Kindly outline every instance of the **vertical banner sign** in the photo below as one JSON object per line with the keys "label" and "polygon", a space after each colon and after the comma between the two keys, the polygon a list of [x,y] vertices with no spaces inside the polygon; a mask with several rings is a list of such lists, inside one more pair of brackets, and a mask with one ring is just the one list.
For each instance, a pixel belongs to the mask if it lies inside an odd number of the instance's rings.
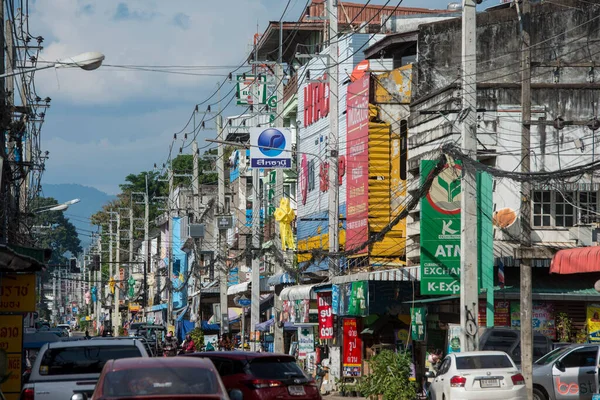
{"label": "vertical banner sign", "polygon": [[314,333],[312,327],[299,327],[298,330],[298,336],[299,340],[298,349],[298,359],[306,359],[308,353],[311,353],[315,351],[314,342]]}
{"label": "vertical banner sign", "polygon": [[411,316],[411,336],[412,340],[417,341],[425,341],[426,325],[426,308],[422,307],[422,308],[410,308]]}
{"label": "vertical banner sign", "polygon": [[600,342],[600,305],[597,304],[587,305],[587,319],[588,337],[590,342]]}
{"label": "vertical banner sign", "polygon": [[332,303],[332,299],[331,295],[326,294],[322,293],[318,293],[317,296],[318,303],[319,327],[319,335],[320,339],[333,339],[333,322]]}
{"label": "vertical banner sign", "polygon": [[448,341],[447,354],[459,352],[461,351],[460,341],[461,325],[457,324],[448,324],[448,336],[447,343]]}
{"label": "vertical banner sign", "polygon": [[[347,166],[348,176],[347,180],[346,203],[347,210],[346,221],[346,250],[351,250],[368,240],[368,213],[369,155],[368,151],[369,131],[369,94],[370,74],[366,73],[360,78],[349,84],[347,91]],[[368,252],[368,248],[366,247],[358,251],[359,254]]]}
{"label": "vertical banner sign", "polygon": [[340,302],[340,286],[333,283],[332,288],[332,312],[335,316],[339,314],[340,306],[339,308]]}
{"label": "vertical banner sign", "polygon": [[[434,178],[428,194],[421,201],[420,239],[421,253],[421,280],[420,287],[422,295],[447,295],[460,294],[460,231],[461,177],[461,166],[457,164],[448,164],[439,175]],[[421,163],[421,183],[425,182],[438,161],[424,160]]]}
{"label": "vertical banner sign", "polygon": [[291,131],[287,128],[281,128],[272,127],[268,128],[250,128],[250,156],[252,168],[291,168],[291,159],[292,155],[291,148],[292,143],[291,138]]}
{"label": "vertical banner sign", "polygon": [[343,358],[342,362],[343,370],[343,376],[348,377],[357,377],[361,376],[362,366],[362,341],[358,334],[357,318],[346,318],[343,322]]}

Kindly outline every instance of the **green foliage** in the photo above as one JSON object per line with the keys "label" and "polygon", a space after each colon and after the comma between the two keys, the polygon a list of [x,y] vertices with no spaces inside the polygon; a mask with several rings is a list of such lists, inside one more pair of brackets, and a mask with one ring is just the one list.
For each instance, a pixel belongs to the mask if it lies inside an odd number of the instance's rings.
{"label": "green foliage", "polygon": [[416,396],[416,390],[415,386],[409,379],[411,375],[411,358],[410,353],[404,352],[395,352],[388,350],[384,350],[369,361],[371,368],[371,374],[361,378],[358,384],[358,388],[363,396],[367,397],[381,395],[383,396],[383,400],[413,400]]}
{"label": "green foliage", "polygon": [[588,339],[588,334],[587,325],[584,325],[582,329],[580,330],[579,331],[575,337],[574,340],[575,343],[587,343],[589,338]]}
{"label": "green foliage", "polygon": [[557,336],[559,342],[570,342],[572,335],[572,321],[566,313],[562,312],[557,315],[556,320],[557,321],[556,326]]}
{"label": "green foliage", "polygon": [[202,329],[198,327],[196,327],[196,328],[189,332],[189,333],[193,340],[197,349],[204,345],[204,333]]}

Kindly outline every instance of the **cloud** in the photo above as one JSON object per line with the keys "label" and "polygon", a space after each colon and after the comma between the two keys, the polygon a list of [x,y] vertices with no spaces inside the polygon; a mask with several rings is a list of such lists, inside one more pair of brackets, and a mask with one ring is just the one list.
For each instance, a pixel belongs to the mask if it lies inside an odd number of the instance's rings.
{"label": "cloud", "polygon": [[173,23],[177,26],[184,30],[188,30],[190,28],[191,22],[191,17],[188,15],[184,13],[177,13],[173,18]]}
{"label": "cloud", "polygon": [[130,11],[129,7],[124,3],[119,3],[115,12],[113,19],[118,21],[133,20],[141,20],[146,21],[150,20],[158,15],[154,12],[138,11]]}

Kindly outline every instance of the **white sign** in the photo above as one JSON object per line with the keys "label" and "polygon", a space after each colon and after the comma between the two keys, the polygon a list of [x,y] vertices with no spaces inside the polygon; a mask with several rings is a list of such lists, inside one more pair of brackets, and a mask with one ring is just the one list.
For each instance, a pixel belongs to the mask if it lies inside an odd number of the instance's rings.
{"label": "white sign", "polygon": [[266,77],[263,75],[258,78],[252,75],[242,75],[237,77],[237,105],[243,105],[266,104]]}
{"label": "white sign", "polygon": [[251,167],[256,168],[264,168],[268,169],[279,168],[291,168],[292,163],[291,144],[291,131],[287,128],[268,127],[270,128],[250,128],[250,149]]}
{"label": "white sign", "polygon": [[306,359],[308,354],[315,351],[314,342],[314,332],[312,327],[299,327],[298,330],[298,338],[299,342],[298,353],[298,359]]}

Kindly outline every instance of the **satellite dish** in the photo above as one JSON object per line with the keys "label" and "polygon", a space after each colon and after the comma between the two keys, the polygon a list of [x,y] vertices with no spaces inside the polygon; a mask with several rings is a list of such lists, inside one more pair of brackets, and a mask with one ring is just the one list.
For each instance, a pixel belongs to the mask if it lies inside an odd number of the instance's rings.
{"label": "satellite dish", "polygon": [[598,281],[596,281],[594,285],[594,289],[598,292],[600,292],[600,280]]}
{"label": "satellite dish", "polygon": [[502,208],[494,213],[493,218],[493,223],[495,227],[502,228],[507,228],[514,224],[517,218],[516,211],[510,208]]}

